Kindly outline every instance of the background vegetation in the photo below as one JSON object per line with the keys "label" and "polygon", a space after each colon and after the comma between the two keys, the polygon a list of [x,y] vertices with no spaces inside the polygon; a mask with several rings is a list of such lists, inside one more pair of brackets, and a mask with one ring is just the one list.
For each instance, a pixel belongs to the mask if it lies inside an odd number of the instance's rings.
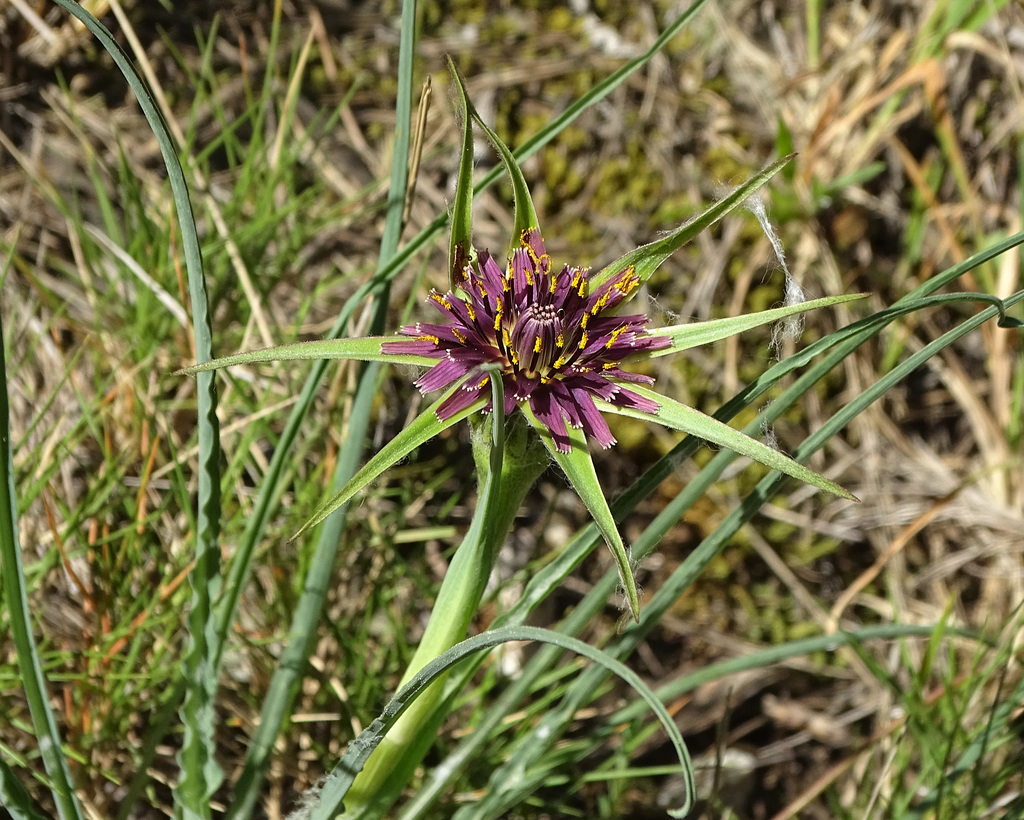
{"label": "background vegetation", "polygon": [[[669,706],[708,774],[709,814],[746,817],[993,816],[1022,809],[1020,629],[1024,584],[1024,485],[1021,332],[988,323],[932,358],[853,421],[810,464],[863,499],[854,506],[789,482],[728,544],[634,653],[630,664],[653,685],[784,642],[872,624],[946,624],[933,638],[819,649],[708,682],[673,699]],[[22,545],[40,649],[83,803],[95,818],[117,814],[180,662],[195,524],[196,382],[171,373],[194,360],[180,247],[162,165],[151,132],[109,58],[54,7],[0,5],[0,237],[3,321]],[[677,225],[780,153],[800,154],[765,196],[794,277],[812,297],[863,290],[870,299],[809,316],[803,341],[772,350],[769,330],[696,351],[656,372],[659,389],[711,412],[788,351],[891,304],[937,272],[1021,229],[1024,15],[1002,2],[814,3],[711,3],[681,37],[524,164],[554,260],[599,265]],[[137,42],[180,127],[204,253],[218,355],[321,335],[375,268],[392,155],[399,10],[392,3],[282,2],[228,1],[91,5],[131,51]],[[347,520],[331,589],[289,729],[277,743],[258,811],[271,818],[288,812],[392,694],[475,500],[466,430],[458,426],[374,485]],[[421,167],[404,237],[408,238],[444,211],[453,190],[459,133],[448,101],[444,54],[456,57],[478,107],[513,148],[658,36],[680,5],[646,0],[632,3],[423,3],[415,77],[435,81]],[[331,368],[287,465],[232,638],[219,697],[219,754],[230,784],[237,776],[310,565],[313,541],[288,539],[322,499],[346,434],[355,370]],[[543,759],[538,789],[515,809],[520,816],[648,817],[671,796],[670,749],[635,720],[625,732],[603,731],[625,695],[609,684]],[[783,299],[785,280],[753,215],[727,218],[667,262],[648,286],[651,312],[683,321],[770,307]],[[231,558],[308,365],[239,369],[221,382],[225,559]],[[885,373],[981,309],[970,304],[912,312],[856,351],[770,428],[788,452]],[[550,471],[525,506],[478,626],[484,629],[588,518],[561,476]],[[579,665],[570,660],[539,683],[520,711],[496,728],[430,816],[445,817],[476,799],[509,752],[559,697]],[[650,594],[752,490],[763,471],[732,468],[640,565],[638,579]],[[0,626],[0,754],[21,773],[42,772],[5,619]],[[485,664],[426,761],[437,766],[517,674],[532,650],[509,647]],[[620,445],[595,455],[604,486],[614,497],[679,438],[639,424],[615,427]],[[420,310],[426,288],[446,283],[444,241],[408,265],[393,285],[391,329]],[[378,447],[413,417],[421,400],[405,371],[382,374],[368,449]],[[159,734],[137,818],[168,815],[178,734]],[[600,549],[531,618],[538,625],[556,624],[610,568]],[[1014,250],[970,272],[955,287],[1005,298],[1021,288],[1020,254]],[[632,541],[714,454],[701,449],[623,522]],[[502,251],[511,222],[507,191],[496,186],[475,207],[475,245]],[[583,636],[598,645],[615,635],[614,598]],[[951,637],[953,629],[976,629],[986,640]]]}

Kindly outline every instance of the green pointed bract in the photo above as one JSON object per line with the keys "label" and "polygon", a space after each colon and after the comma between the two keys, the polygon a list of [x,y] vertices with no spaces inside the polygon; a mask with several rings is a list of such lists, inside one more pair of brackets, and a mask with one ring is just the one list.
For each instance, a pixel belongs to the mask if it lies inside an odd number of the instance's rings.
{"label": "green pointed bract", "polygon": [[605,411],[646,421],[654,421],[665,426],[703,439],[748,457],[765,465],[840,497],[854,501],[859,500],[842,487],[781,453],[729,426],[699,411],[640,385],[630,384],[629,388],[642,396],[658,403],[660,408],[654,413],[641,412],[599,401],[599,407]]}
{"label": "green pointed bract", "polygon": [[672,341],[671,346],[654,350],[644,354],[643,358],[653,358],[675,353],[723,339],[760,326],[814,309],[864,298],[867,294],[852,294],[819,299],[789,306],[733,317],[659,328],[651,330],[652,335],[667,337]]}
{"label": "green pointed bract", "polygon": [[486,403],[486,399],[481,399],[450,417],[441,421],[437,414],[437,407],[460,387],[456,386],[444,393],[436,402],[426,409],[367,462],[338,493],[318,507],[311,518],[292,537],[297,538],[324,520],[368,484],[416,448],[448,428],[483,408]]}
{"label": "green pointed bract", "polygon": [[509,257],[520,245],[521,239],[525,232],[532,228],[539,228],[539,222],[526,181],[512,152],[480,116],[466,94],[464,81],[454,64],[450,63],[451,68],[461,96],[472,119],[476,121],[494,147],[506,168],[513,189],[514,209],[513,230],[509,250]]}
{"label": "green pointed bract", "polygon": [[570,452],[561,452],[556,446],[548,428],[533,414],[526,402],[519,406],[548,449],[587,508],[613,555],[631,616],[639,623],[639,600],[628,552],[618,530],[606,498],[599,482],[583,431],[573,427],[567,428],[571,446]]}
{"label": "green pointed bract", "polygon": [[[500,387],[515,390],[515,401],[583,501],[613,554],[632,618],[639,620],[639,599],[627,551],[602,490],[587,445],[588,433],[605,445],[614,442],[597,410],[650,421],[708,440],[843,498],[856,499],[843,488],[778,452],[696,410],[648,389],[643,376],[621,378],[593,370],[595,356],[615,354],[605,365],[677,352],[810,310],[857,299],[860,295],[838,296],[737,317],[668,327],[641,334],[643,322],[593,332],[599,343],[606,336],[610,354],[588,342],[587,324],[607,302],[622,302],[682,245],[744,202],[785,166],[791,156],[776,161],[686,224],[661,239],[630,252],[586,280],[586,290],[574,291],[543,264],[549,266],[529,188],[512,152],[480,116],[468,96],[465,83],[453,61],[449,62],[462,116],[460,162],[452,211],[448,261],[449,292],[432,296],[452,327],[423,323],[406,327],[401,336],[302,342],[225,357],[180,371],[192,374],[235,365],[285,360],[346,359],[439,368],[417,382],[426,391],[447,386],[443,395],[375,456],[336,495],[320,506],[296,536],[317,525],[419,445],[499,399],[485,396],[479,377],[488,368],[502,374]],[[507,277],[488,254],[477,255],[471,243],[473,184],[473,122],[484,131],[504,165],[514,193],[514,215]],[[520,378],[515,354],[524,355],[517,322],[544,329],[564,319],[572,299],[582,328],[579,346],[589,358],[563,362],[567,368],[540,374],[562,383],[563,390],[551,392],[547,416],[535,414],[530,397],[546,384],[530,371]],[[531,277],[550,276],[550,293],[537,292]],[[615,348],[626,343],[629,330],[636,336],[629,350]],[[455,394],[472,386],[481,396]],[[538,346],[545,336],[534,328]],[[475,273],[476,288],[466,285]]]}
{"label": "green pointed bract", "polygon": [[700,215],[681,226],[667,236],[629,252],[592,276],[590,280],[591,287],[594,291],[609,279],[632,265],[641,282],[646,281],[661,264],[679,248],[714,223],[739,206],[764,185],[790,161],[794,155],[790,155],[774,162],[759,173],[739,186]]}
{"label": "green pointed bract", "polygon": [[238,365],[293,360],[336,359],[346,360],[373,361],[424,367],[431,367],[437,363],[437,359],[418,355],[381,353],[382,343],[406,341],[404,336],[389,337],[370,337],[312,341],[295,343],[236,354],[192,366],[177,372],[188,375]]}
{"label": "green pointed bract", "polygon": [[461,115],[462,137],[459,168],[454,199],[451,210],[451,229],[449,243],[449,290],[454,291],[460,286],[464,270],[472,255],[471,233],[472,221],[473,179],[474,153],[473,148],[472,117],[469,112],[470,104],[464,85],[452,59],[449,56],[449,65],[455,85],[459,93],[460,108],[456,112]]}

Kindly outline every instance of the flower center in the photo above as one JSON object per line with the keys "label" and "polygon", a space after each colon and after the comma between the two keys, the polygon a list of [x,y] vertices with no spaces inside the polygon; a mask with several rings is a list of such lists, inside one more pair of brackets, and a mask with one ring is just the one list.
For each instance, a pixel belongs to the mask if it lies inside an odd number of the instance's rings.
{"label": "flower center", "polygon": [[558,357],[564,345],[563,326],[559,310],[552,304],[544,304],[534,303],[527,306],[525,310],[521,313],[511,334],[511,350],[513,363],[528,377],[548,375],[553,363]]}

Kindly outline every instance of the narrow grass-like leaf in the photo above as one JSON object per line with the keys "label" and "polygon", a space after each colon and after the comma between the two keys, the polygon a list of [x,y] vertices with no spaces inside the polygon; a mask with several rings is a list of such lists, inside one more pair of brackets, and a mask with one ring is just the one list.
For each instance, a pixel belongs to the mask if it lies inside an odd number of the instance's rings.
{"label": "narrow grass-like leaf", "polygon": [[633,267],[641,281],[646,281],[663,262],[684,244],[739,206],[777,174],[794,156],[790,155],[774,162],[739,186],[700,215],[686,223],[664,237],[627,253],[591,277],[590,286],[592,292],[614,275],[629,267]]}
{"label": "narrow grass-like leaf", "polygon": [[828,297],[794,305],[733,317],[659,328],[650,331],[652,335],[666,336],[672,340],[671,346],[645,353],[645,359],[666,355],[713,342],[785,318],[810,310],[864,298],[864,293],[840,296]]}
{"label": "narrow grass-like leaf", "polygon": [[[193,594],[188,621],[189,635],[183,673],[189,682],[188,696],[182,713],[185,729],[180,759],[181,768],[177,792],[186,816],[209,817],[210,797],[223,777],[214,759],[213,702],[216,690],[216,674],[210,662],[209,645],[213,635],[210,602],[219,587],[219,550],[217,545],[220,511],[219,480],[219,430],[216,412],[216,389],[211,373],[200,377],[197,384],[199,457],[197,540],[195,567],[191,576]],[[212,358],[212,339],[200,248],[187,188],[175,145],[147,86],[109,31],[84,8],[71,0],[55,0],[60,6],[80,20],[99,41],[118,67],[134,92],[159,146],[167,170],[181,232],[191,299],[197,360],[202,361]]]}
{"label": "narrow grass-like leaf", "polygon": [[[339,514],[327,519],[322,526],[290,629],[286,648],[273,676],[260,713],[260,723],[249,745],[244,766],[235,789],[235,799],[225,816],[225,820],[248,818],[257,802],[260,788],[273,746],[298,691],[298,682],[306,667],[326,597],[345,517]],[[369,294],[373,299],[371,334],[382,333],[387,314],[391,280],[412,254],[397,258],[408,179],[407,161],[411,130],[413,57],[415,52],[416,1],[404,0],[402,10],[397,82],[394,160],[391,171],[384,230],[377,270],[373,278],[348,301],[333,329],[340,334],[348,319]],[[376,393],[376,384],[380,363],[368,363],[360,375],[350,413],[347,438],[341,450],[332,483],[339,490],[357,471]],[[326,368],[325,362],[317,362],[302,392],[310,400]],[[218,630],[228,628],[236,606],[240,588],[233,589],[231,605],[221,612]],[[237,577],[247,577],[252,555],[251,548]]]}
{"label": "narrow grass-like leaf", "polygon": [[481,398],[465,409],[443,420],[437,415],[437,410],[447,398],[461,388],[461,383],[451,388],[392,439],[365,464],[345,485],[339,492],[319,506],[308,521],[293,536],[297,538],[325,520],[328,516],[348,502],[355,494],[412,451],[441,432],[483,408],[487,400]]}
{"label": "narrow grass-like leaf", "polygon": [[[47,772],[52,782],[50,789],[62,820],[80,820],[82,812],[73,788],[69,769],[62,750],[61,739],[46,691],[46,682],[35,644],[28,605],[28,597],[17,527],[17,505],[11,442],[10,415],[2,320],[0,320],[0,561],[3,594],[7,604],[9,622],[22,683],[28,703],[36,741]],[[24,801],[19,800],[19,785],[6,766],[0,776],[3,792],[11,795],[16,806]]]}
{"label": "narrow grass-like leaf", "polygon": [[[217,394],[212,374],[203,374],[197,379],[199,462],[198,503],[195,563],[190,578],[193,593],[187,622],[188,638],[182,670],[187,682],[186,699],[181,713],[185,732],[179,757],[180,770],[176,793],[184,817],[209,818],[210,798],[224,777],[215,759],[214,715],[217,675],[213,657],[216,653],[211,604],[220,589],[220,555],[217,543],[220,525],[219,424],[216,413]],[[196,356],[201,363],[212,358],[212,338],[200,248],[187,187],[173,140],[146,84],[108,30],[81,6],[68,0],[55,1],[85,24],[110,55],[133,90],[159,146],[167,170],[181,232],[191,299]]]}
{"label": "narrow grass-like leaf", "polygon": [[[211,796],[222,780],[222,773],[215,759],[214,706],[217,685],[216,640],[210,603],[220,589],[220,556],[218,544],[220,521],[219,425],[216,413],[217,397],[213,374],[202,374],[197,381],[199,462],[198,503],[195,564],[190,577],[193,592],[187,622],[189,635],[182,668],[188,687],[182,713],[184,735],[179,758],[180,770],[176,793],[184,817],[209,818]],[[167,170],[181,232],[190,294],[197,361],[203,362],[212,358],[212,338],[200,248],[187,187],[173,140],[145,82],[107,29],[79,4],[67,0],[55,1],[80,20],[98,40],[120,69],[137,98],[159,146]]]}
{"label": "narrow grass-like leaf", "polygon": [[[928,280],[892,307],[832,333],[771,367],[715,412],[717,421],[728,421],[771,389],[780,379],[822,356],[748,425],[744,432],[755,433],[779,418],[822,378],[858,347],[905,313],[932,306],[933,293],[977,266],[1024,243],[1024,232],[1018,232]],[[772,490],[780,488],[784,477],[775,472],[761,481],[756,496],[746,501],[720,524],[661,586],[646,605],[641,624],[626,631],[616,643],[615,656],[626,657],[737,532],[756,515]],[[533,658],[518,678],[483,717],[477,733],[463,741],[457,751],[433,771],[401,820],[424,820],[429,808],[485,742],[486,727],[498,728],[504,716],[513,712],[557,662],[559,654],[544,648]],[[553,592],[592,550],[599,536],[596,526],[590,523],[549,563],[530,578],[517,604],[495,622],[495,626],[524,623],[532,611]],[[632,545],[638,559],[655,549],[667,532],[676,525],[737,457],[733,450],[721,450],[656,517]],[[701,440],[688,435],[617,497],[611,505],[617,519],[653,493],[682,461],[693,456]],[[566,634],[578,634],[605,605],[619,579],[612,573],[597,582],[559,627]],[[806,459],[841,427],[817,432],[794,455],[797,460]],[[529,737],[538,757],[562,735],[556,730]],[[574,696],[582,706],[601,681],[582,679],[573,685]],[[476,665],[471,665],[449,685],[455,691],[471,678]],[[492,781],[500,783],[510,775],[504,766],[494,772]],[[922,363],[918,359],[903,372],[904,376]],[[1016,302],[1007,299],[1004,310]]]}
{"label": "narrow grass-like leaf", "polygon": [[615,405],[598,400],[599,407],[606,411],[629,417],[658,423],[720,445],[793,477],[843,498],[854,501],[859,500],[842,487],[762,443],[695,409],[640,385],[629,384],[629,389],[660,405],[655,413],[647,413]]}
{"label": "narrow grass-like leaf", "polygon": [[499,155],[511,183],[513,192],[514,208],[512,237],[508,252],[510,256],[520,245],[522,235],[530,228],[539,228],[539,222],[529,189],[516,158],[506,145],[481,117],[468,97],[465,87],[465,83],[453,61],[449,57],[449,65],[462,101],[471,118],[477,122]]}
{"label": "narrow grass-like leaf", "polygon": [[[1006,730],[1015,720],[1024,701],[1024,678],[1020,678],[1009,696],[997,698],[987,721],[975,734],[954,765],[943,770],[938,784],[923,794],[917,794],[914,806],[900,816],[908,820],[923,820],[928,817],[941,816],[937,810],[941,807],[942,792],[956,787],[963,778],[975,772],[985,749],[997,745],[993,736]],[[1010,742],[1019,737],[1019,730],[1012,731],[998,745]],[[1012,811],[1004,817],[1020,816]],[[965,817],[985,816],[968,813]]]}
{"label": "narrow grass-like leaf", "polygon": [[431,367],[437,363],[437,359],[421,356],[402,354],[389,354],[381,352],[381,344],[388,342],[407,342],[409,337],[395,336],[391,337],[370,337],[331,339],[294,343],[240,353],[187,367],[176,372],[187,375],[191,375],[238,365],[279,361],[330,359],[386,362],[397,364]]}
{"label": "narrow grass-like leaf", "polygon": [[[929,636],[934,633],[935,626],[899,624],[871,626],[798,640],[750,652],[702,668],[674,679],[656,689],[655,694],[662,703],[672,703],[700,686],[746,671],[763,668],[815,652],[832,651],[844,646],[857,646],[865,641]],[[400,820],[423,820],[427,816],[424,810],[436,795],[435,780],[450,777],[449,767],[459,770],[466,755],[483,745],[502,722],[510,704],[515,705],[535,684],[524,685],[523,678],[535,679],[534,671],[549,667],[544,661],[557,659],[561,654],[545,646],[536,653],[521,676],[503,693],[474,727],[474,732],[460,744],[460,748],[434,768],[436,773],[410,802]],[[619,743],[623,738],[623,725],[641,719],[647,710],[646,701],[639,699],[606,717],[603,726],[590,728],[587,733],[592,744],[559,754],[561,766],[579,764],[591,754],[594,747],[614,736]],[[964,629],[950,631],[962,639],[985,640],[972,631]],[[460,811],[457,820],[469,817],[494,817],[493,813]],[[536,780],[534,772],[551,772],[551,768],[541,763],[531,772],[531,780]],[[600,680],[578,681],[598,692]],[[653,726],[643,730],[646,737],[658,729]]]}
{"label": "narrow grass-like leaf", "polygon": [[[840,647],[859,644],[871,640],[894,640],[913,637],[928,638],[934,636],[939,626],[911,624],[877,624],[850,630],[839,630],[833,634],[808,637],[745,653],[740,656],[717,662],[681,676],[659,687],[655,691],[661,702],[671,702],[707,683],[749,670],[764,668],[798,657],[825,651],[833,652]],[[642,717],[645,707],[643,702],[637,701],[609,715],[607,722],[609,726],[620,726]],[[947,633],[966,638],[980,638],[977,634],[969,630],[948,630]]]}
{"label": "narrow grass-like leaf", "polygon": [[11,820],[50,820],[49,816],[44,814],[34,802],[5,760],[0,757],[0,806],[5,808]]}
{"label": "narrow grass-like leaf", "polygon": [[450,58],[449,63],[455,84],[460,94],[460,108],[455,111],[462,127],[462,136],[459,167],[454,198],[451,210],[451,222],[449,244],[449,289],[454,292],[461,284],[463,272],[472,252],[472,223],[473,177],[474,160],[472,118],[469,113],[469,103],[464,86]]}
{"label": "narrow grass-like leaf", "polygon": [[[937,628],[933,625],[883,624],[796,640],[750,652],[706,666],[681,676],[657,688],[654,692],[662,703],[672,703],[701,686],[747,671],[766,668],[790,659],[824,651],[833,652],[841,647],[849,646],[858,647],[866,641],[902,639],[912,637],[926,638],[933,637]],[[595,745],[613,737],[622,740],[623,726],[643,718],[647,710],[646,703],[637,697],[633,702],[608,716],[601,727],[591,729],[590,736]],[[948,632],[957,637],[984,642],[984,637],[968,629],[955,629]],[[563,760],[563,765],[570,762],[580,763],[589,752],[584,748],[570,754],[570,761]],[[644,734],[635,737],[633,743],[657,730],[657,725],[642,730]],[[476,732],[485,731],[484,727],[477,725]],[[401,820],[411,820],[406,815]]]}
{"label": "narrow grass-like leaf", "polygon": [[615,562],[630,614],[635,621],[639,621],[639,601],[628,550],[624,544],[597,476],[584,431],[570,426],[568,432],[571,445],[571,452],[565,453],[558,450],[548,429],[534,414],[528,404],[524,403],[520,407],[582,500],[605,539]]}
{"label": "narrow grass-like leaf", "polygon": [[511,641],[537,641],[547,643],[579,654],[619,676],[641,695],[664,727],[676,751],[683,773],[687,776],[689,785],[686,804],[670,812],[673,817],[685,817],[693,803],[692,768],[687,749],[677,727],[665,708],[636,673],[599,650],[579,640],[540,628],[521,626],[487,632],[462,642],[428,664],[396,694],[379,717],[350,744],[341,760],[329,776],[308,815],[309,820],[332,820],[343,808],[343,802],[354,778],[389,729],[420,693],[436,679],[474,653]]}

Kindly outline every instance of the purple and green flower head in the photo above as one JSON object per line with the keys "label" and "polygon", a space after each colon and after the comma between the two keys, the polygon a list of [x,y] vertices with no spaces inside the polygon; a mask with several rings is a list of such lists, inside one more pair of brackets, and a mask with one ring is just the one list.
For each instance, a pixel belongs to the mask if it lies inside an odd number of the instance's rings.
{"label": "purple and green flower head", "polygon": [[[629,383],[653,384],[652,377],[631,373],[621,367],[626,359],[671,346],[671,339],[646,332],[647,318],[644,314],[616,315],[615,310],[640,285],[634,269],[628,266],[592,292],[588,269],[564,265],[556,273],[537,227],[522,232],[520,244],[501,267],[488,252],[479,252],[476,262],[464,268],[461,288],[443,293],[431,292],[430,301],[446,320],[442,323],[419,322],[401,329],[410,339],[381,345],[385,353],[422,355],[439,361],[415,383],[425,394],[455,384],[459,387],[438,406],[437,415],[444,420],[490,395],[489,374],[480,368],[485,365],[497,365],[503,385],[505,415],[511,414],[518,404],[525,404],[550,433],[558,452],[571,452],[568,427],[580,429],[604,448],[616,442],[594,400],[653,414],[659,404],[629,388]],[[483,411],[491,411],[489,400]]]}
{"label": "purple and green flower head", "polygon": [[[604,415],[611,414],[648,421],[707,440],[844,498],[854,499],[845,489],[768,446],[652,388],[653,378],[630,370],[635,362],[680,352],[816,308],[860,298],[858,294],[837,296],[734,317],[650,329],[646,314],[626,311],[627,303],[667,257],[702,230],[742,204],[784,166],[789,157],[773,163],[697,217],[658,240],[627,253],[599,271],[569,265],[555,266],[546,249],[527,185],[515,157],[473,109],[457,71],[454,78],[465,112],[458,183],[452,208],[447,291],[431,291],[428,302],[441,318],[404,326],[397,335],[307,342],[239,354],[190,368],[187,373],[267,360],[331,358],[382,362],[426,368],[415,384],[425,394],[442,391],[439,397],[365,464],[340,492],[321,505],[299,533],[319,523],[395,463],[445,429],[476,414],[521,412],[584,502],[613,554],[631,615],[638,618],[639,603],[629,557],[597,477],[587,438],[606,448],[616,443]],[[513,237],[503,260],[471,245],[473,122],[485,132],[505,166],[514,194]]]}

